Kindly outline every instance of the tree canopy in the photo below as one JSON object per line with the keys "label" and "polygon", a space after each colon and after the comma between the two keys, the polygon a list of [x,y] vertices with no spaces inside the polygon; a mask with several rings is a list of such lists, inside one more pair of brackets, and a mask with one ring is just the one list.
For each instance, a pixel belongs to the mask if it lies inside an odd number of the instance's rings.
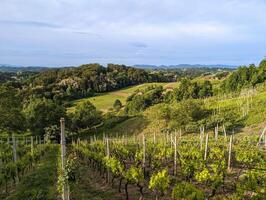
{"label": "tree canopy", "polygon": [[52,100],[44,98],[38,99],[31,99],[29,103],[25,106],[24,111],[27,121],[28,126],[32,133],[36,135],[44,135],[46,126],[47,127],[51,127],[50,126],[59,124],[59,122],[60,118],[65,116],[66,115],[66,111],[64,107],[55,103]]}
{"label": "tree canopy", "polygon": [[96,110],[95,106],[90,102],[89,101],[85,101],[78,105],[77,106],[74,112],[70,114],[70,117],[72,121],[72,128],[75,130],[82,129],[86,129],[91,128],[96,125],[100,124],[102,121],[101,113],[100,112]]}
{"label": "tree canopy", "polygon": [[1,114],[0,121],[0,130],[2,130],[10,133],[10,132],[14,131],[15,132],[21,131],[25,129],[25,118],[22,112],[22,100],[20,96],[19,96],[17,91],[14,87],[0,85],[0,116]]}

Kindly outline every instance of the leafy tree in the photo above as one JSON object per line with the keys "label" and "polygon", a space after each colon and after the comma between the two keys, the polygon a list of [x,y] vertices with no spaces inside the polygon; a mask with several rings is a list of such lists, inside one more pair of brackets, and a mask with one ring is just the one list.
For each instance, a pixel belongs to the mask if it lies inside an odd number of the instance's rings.
{"label": "leafy tree", "polygon": [[172,114],[171,119],[174,120],[175,123],[178,128],[184,128],[190,124],[191,123],[196,122],[202,119],[203,119],[203,117],[207,115],[207,110],[203,109],[202,104],[202,102],[191,99],[187,99],[189,100],[182,101],[177,107],[172,109]]}
{"label": "leafy tree", "polygon": [[45,131],[45,127],[49,127],[50,126],[59,124],[60,118],[65,116],[66,115],[66,111],[64,107],[60,105],[57,104],[51,100],[43,98],[41,99],[31,99],[24,109],[24,112],[27,120],[28,126],[31,132],[36,135],[44,135]]}
{"label": "leafy tree", "polygon": [[118,111],[122,108],[122,104],[120,100],[118,99],[116,99],[113,105],[113,108],[117,111]]}
{"label": "leafy tree", "polygon": [[139,113],[140,111],[144,111],[144,110],[147,106],[145,99],[143,95],[137,95],[133,97],[132,101],[130,101],[126,104],[125,111],[127,114],[132,115]]}
{"label": "leafy tree", "polygon": [[264,59],[260,64],[259,68],[258,68],[253,64],[252,64],[248,66],[249,67],[245,66],[240,67],[224,80],[221,86],[222,90],[226,92],[234,92],[239,91],[244,88],[247,87],[253,87],[257,84],[264,81],[266,78],[265,71],[266,73],[266,64],[265,66],[266,61]]}
{"label": "leafy tree", "polygon": [[44,137],[46,141],[53,141],[60,142],[60,129],[57,125],[53,125],[51,126],[43,128],[45,129],[45,133]]}
{"label": "leafy tree", "polygon": [[128,86],[134,85],[147,82],[164,82],[175,81],[175,78],[172,76],[164,76],[165,73],[151,73],[145,70],[121,65],[110,64],[106,67],[96,63],[91,64],[85,64],[75,68],[71,67],[66,68],[54,69],[41,72],[35,76],[31,77],[27,82],[26,86],[24,90],[28,91],[30,96],[44,97],[48,97],[48,96],[44,94],[49,94],[49,99],[50,98],[55,100],[59,102],[67,100],[91,96],[95,93],[98,93],[110,91]]}
{"label": "leafy tree", "polygon": [[260,81],[261,82],[265,80],[266,78],[266,59],[265,59],[261,61],[259,65],[258,74],[259,78],[258,78]]}
{"label": "leafy tree", "polygon": [[91,102],[87,101],[84,102],[80,104],[78,104],[73,114],[70,114],[70,117],[72,122],[72,126],[75,130],[82,129],[92,128],[92,127],[101,123],[102,121],[101,113],[100,112],[96,110],[96,108]]}
{"label": "leafy tree", "polygon": [[201,98],[206,97],[212,96],[213,95],[212,86],[211,82],[207,80],[204,81],[204,82],[200,87],[198,96]]}
{"label": "leafy tree", "polygon": [[156,104],[162,101],[163,97],[162,98],[163,92],[163,88],[160,86],[150,86],[142,90],[139,90],[135,91],[135,93],[131,95],[127,98],[127,102],[125,108],[125,112],[130,115],[138,114],[139,112],[143,111],[148,107],[152,105]]}
{"label": "leafy tree", "polygon": [[1,86],[0,84],[0,114],[1,112],[0,119],[0,130],[10,132],[16,132],[20,131],[25,130],[25,118],[22,112],[22,103],[21,105],[22,100],[15,89],[13,87],[5,86]]}
{"label": "leafy tree", "polygon": [[[206,80],[203,84],[201,84],[197,82],[193,82],[189,79],[188,78],[184,78],[182,79],[181,79],[179,88],[176,88],[173,93],[173,95],[172,95],[175,101],[179,101],[191,98],[197,99],[198,98],[208,97],[213,95],[212,86],[211,82]],[[169,97],[169,94],[168,95]]]}

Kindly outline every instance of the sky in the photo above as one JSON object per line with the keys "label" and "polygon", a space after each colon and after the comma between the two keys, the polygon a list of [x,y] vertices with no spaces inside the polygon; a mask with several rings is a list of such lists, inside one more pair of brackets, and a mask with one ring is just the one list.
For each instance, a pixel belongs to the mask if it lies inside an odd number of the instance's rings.
{"label": "sky", "polygon": [[30,66],[75,66],[86,63],[98,63],[102,64],[113,63],[130,65],[139,64],[170,65],[179,64],[216,64],[239,65],[256,64],[266,56],[266,0],[260,0],[0,0],[0,63]]}

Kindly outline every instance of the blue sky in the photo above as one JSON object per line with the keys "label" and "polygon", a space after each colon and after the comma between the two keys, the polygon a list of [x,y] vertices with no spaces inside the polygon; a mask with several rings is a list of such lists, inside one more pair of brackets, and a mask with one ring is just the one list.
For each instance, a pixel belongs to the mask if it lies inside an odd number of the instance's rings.
{"label": "blue sky", "polygon": [[237,65],[257,63],[266,56],[266,0],[134,0],[10,0],[0,0],[0,63],[24,65],[53,66],[66,66],[97,62],[102,64],[111,63],[117,63],[130,65],[135,64],[149,64],[164,65],[185,63],[192,64],[198,63],[203,64],[228,64]]}

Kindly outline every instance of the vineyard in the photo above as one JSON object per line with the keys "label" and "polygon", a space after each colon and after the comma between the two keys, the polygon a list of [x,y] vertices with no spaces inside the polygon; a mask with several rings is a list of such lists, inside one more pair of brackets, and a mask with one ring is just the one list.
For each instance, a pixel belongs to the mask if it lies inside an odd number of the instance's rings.
{"label": "vineyard", "polygon": [[75,173],[81,165],[85,165],[87,169],[94,172],[94,176],[100,176],[111,187],[116,189],[121,195],[121,199],[235,199],[265,199],[266,195],[266,171],[265,140],[265,129],[260,138],[252,137],[239,138],[232,135],[221,134],[217,135],[204,132],[204,128],[201,128],[200,134],[187,135],[183,135],[179,132],[160,134],[152,134],[140,136],[126,137],[115,137],[92,138],[87,141],[81,141],[73,142],[68,152],[68,157],[64,177],[64,184],[68,184],[68,190],[71,199],[75,199],[75,193],[71,194],[71,189],[79,178]]}
{"label": "vineyard", "polygon": [[[22,194],[15,193],[14,189],[18,190],[17,189],[25,184],[32,187],[31,183],[26,179],[29,179],[28,175],[34,172],[37,168],[40,161],[53,149],[58,148],[50,144],[46,144],[44,140],[39,137],[29,137],[13,136],[11,137],[1,137],[0,148],[0,172],[1,170],[0,179],[0,199],[29,199],[27,198],[40,199],[37,196],[41,197],[44,194],[35,194],[29,189]],[[38,189],[41,191],[41,188]]]}

